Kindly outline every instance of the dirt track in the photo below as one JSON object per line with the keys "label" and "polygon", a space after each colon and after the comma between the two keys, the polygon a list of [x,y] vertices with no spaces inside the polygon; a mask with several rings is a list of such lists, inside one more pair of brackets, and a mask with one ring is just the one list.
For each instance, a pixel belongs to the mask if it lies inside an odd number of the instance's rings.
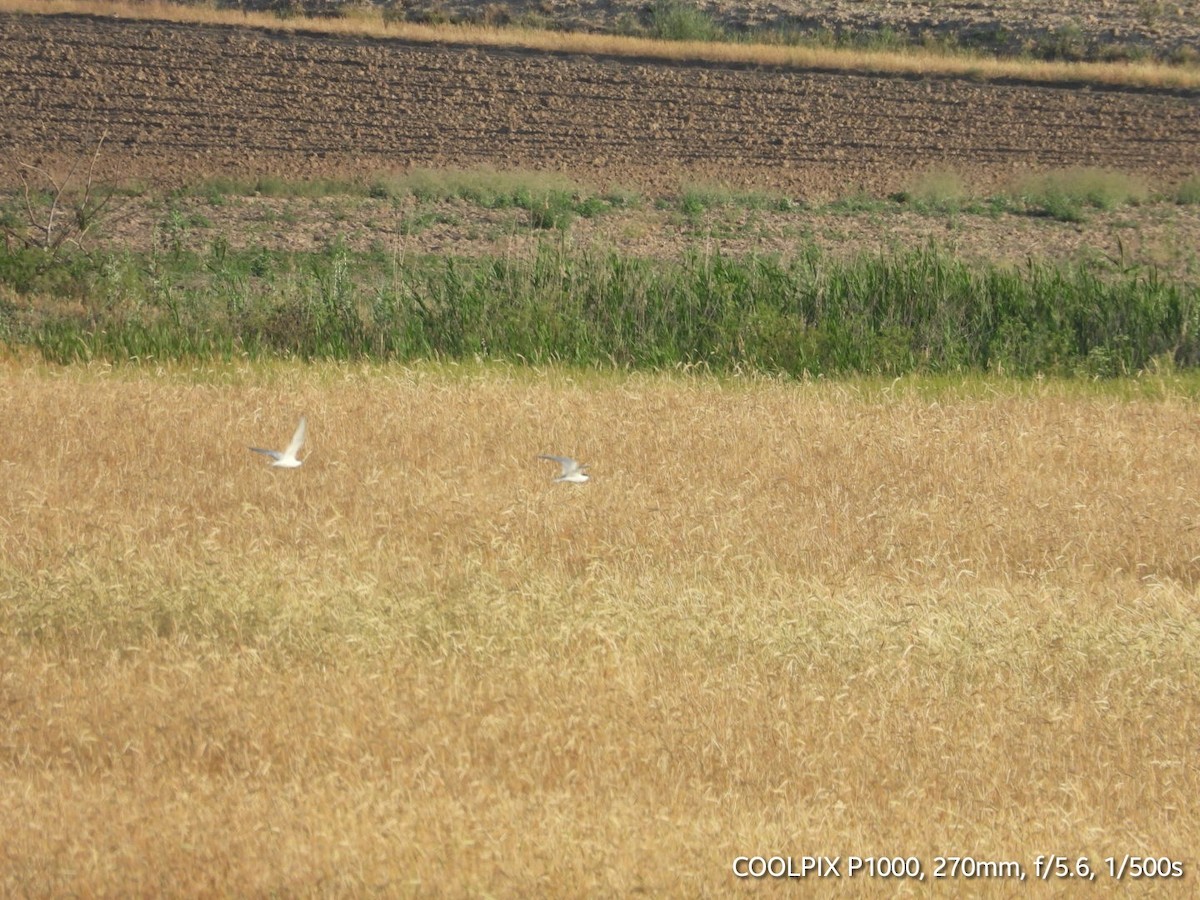
{"label": "dirt track", "polygon": [[767,187],[807,196],[896,189],[910,180],[914,170],[952,168],[984,182],[1034,168],[1093,165],[1174,180],[1200,171],[1200,100],[1196,96],[894,78],[568,57],[523,52],[423,46],[400,42],[70,17],[0,17],[0,156],[5,182],[14,182],[20,161],[60,165],[108,131],[103,173],[166,183],[229,172],[326,175],[444,165],[560,169],[588,182],[670,190],[691,178]]}

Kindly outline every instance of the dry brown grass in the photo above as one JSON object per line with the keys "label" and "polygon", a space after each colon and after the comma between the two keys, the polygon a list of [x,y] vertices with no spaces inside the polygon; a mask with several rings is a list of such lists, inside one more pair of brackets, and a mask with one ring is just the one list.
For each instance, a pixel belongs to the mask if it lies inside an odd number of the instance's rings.
{"label": "dry brown grass", "polygon": [[883,74],[968,77],[981,80],[1013,79],[1037,82],[1184,89],[1200,89],[1200,71],[1194,67],[1180,67],[1151,63],[1106,63],[1011,60],[940,53],[923,49],[897,52],[767,45],[655,40],[623,36],[464,25],[432,25],[403,22],[386,24],[378,10],[357,10],[354,15],[334,19],[282,18],[263,12],[241,12],[207,6],[181,6],[157,0],[134,2],[115,0],[0,0],[0,11],[40,14],[81,13],[133,19],[233,25],[290,31],[299,30],[338,34],[396,38],[418,42],[468,44],[559,52],[702,61],[838,71],[863,71]]}
{"label": "dry brown grass", "polygon": [[[0,894],[143,895],[169,893],[629,894],[724,894],[739,887],[729,868],[737,854],[919,854],[929,873],[935,853],[1032,862],[1037,853],[1174,855],[1196,877],[1200,647],[1197,601],[1200,443],[1194,403],[1167,386],[1160,396],[1133,400],[1076,388],[976,382],[958,389],[703,380],[696,378],[294,365],[166,371],[47,370],[7,363],[0,379],[0,812]],[[271,471],[245,445],[285,441],[300,410],[310,415],[310,457],[300,471]],[[594,481],[580,488],[552,484],[541,451],[577,453],[593,465]]]}

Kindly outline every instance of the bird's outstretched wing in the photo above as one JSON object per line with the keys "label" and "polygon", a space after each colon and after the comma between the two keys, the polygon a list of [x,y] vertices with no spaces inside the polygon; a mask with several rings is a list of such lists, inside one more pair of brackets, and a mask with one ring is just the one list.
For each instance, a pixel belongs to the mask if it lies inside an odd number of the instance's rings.
{"label": "bird's outstretched wing", "polygon": [[291,441],[282,455],[285,458],[295,459],[304,442],[306,435],[306,416],[301,416],[296,430],[293,435]]}
{"label": "bird's outstretched wing", "polygon": [[575,459],[568,457],[546,454],[541,454],[539,458],[556,462],[560,465],[562,476],[567,476],[580,471],[582,467]]}

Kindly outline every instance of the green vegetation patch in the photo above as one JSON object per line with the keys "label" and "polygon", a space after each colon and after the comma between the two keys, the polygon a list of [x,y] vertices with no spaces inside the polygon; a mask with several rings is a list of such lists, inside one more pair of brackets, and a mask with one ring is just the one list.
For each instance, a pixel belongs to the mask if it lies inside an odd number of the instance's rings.
{"label": "green vegetation patch", "polygon": [[627,207],[639,201],[636,194],[618,190],[600,193],[559,175],[516,171],[415,169],[408,173],[380,174],[368,179],[286,179],[275,176],[265,176],[250,180],[223,178],[210,179],[188,190],[188,194],[201,197],[213,205],[222,206],[228,196],[262,197],[310,200],[331,197],[367,198],[400,202],[413,199],[419,202],[458,200],[486,209],[520,209],[529,212],[529,226],[538,229],[563,229],[576,217],[592,218],[615,208]]}
{"label": "green vegetation patch", "polygon": [[1082,221],[1087,208],[1109,210],[1146,201],[1150,196],[1150,188],[1143,179],[1110,170],[1083,168],[1042,174],[1026,179],[1015,187],[1012,193],[1015,200],[1034,210],[1063,221]]}
{"label": "green vegetation patch", "polygon": [[47,267],[37,250],[0,253],[0,281],[7,299],[0,308],[0,334],[10,344],[36,347],[48,360],[270,356],[342,359],[487,359],[655,369],[686,365],[794,374],[992,371],[1113,376],[1134,373],[1165,359],[1185,368],[1200,363],[1200,287],[1163,281],[1154,270],[1135,268],[1102,276],[1086,268],[1033,263],[1019,269],[967,264],[936,248],[839,260],[808,246],[793,259],[696,253],[675,261],[649,260],[547,244],[532,258],[392,258],[384,254],[352,254],[337,240],[320,252],[233,251],[219,240],[205,253],[99,254],[64,257]]}
{"label": "green vegetation patch", "polygon": [[1179,184],[1175,189],[1174,198],[1177,203],[1185,205],[1196,205],[1200,204],[1200,176],[1192,176]]}
{"label": "green vegetation patch", "polygon": [[650,36],[663,40],[686,41],[728,41],[730,37],[729,32],[695,4],[679,0],[657,0],[649,7],[647,32]]}

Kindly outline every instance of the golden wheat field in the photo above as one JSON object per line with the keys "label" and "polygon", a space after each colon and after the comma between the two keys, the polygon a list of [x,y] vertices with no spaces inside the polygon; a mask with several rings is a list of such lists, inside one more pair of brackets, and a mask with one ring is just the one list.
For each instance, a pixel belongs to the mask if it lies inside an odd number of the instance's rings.
{"label": "golden wheat field", "polygon": [[[1016,894],[1012,879],[935,880],[937,856],[1020,862],[1031,881],[1037,856],[1089,857],[1099,890],[1115,886],[1103,860],[1135,854],[1180,862],[1184,876],[1151,884],[1184,896],[1197,879],[1200,710],[1200,419],[1193,399],[1167,379],[1123,391],[1052,382],[812,382],[442,366],[255,365],[53,369],[9,361],[0,371],[0,895],[294,895],[689,896],[818,888],[873,893]],[[741,880],[732,871],[737,856],[842,856],[841,879]],[[925,881],[845,880],[849,855],[918,857]],[[247,446],[282,447],[303,412],[310,422],[304,467],[278,472]],[[588,485],[556,485],[541,452],[576,454],[593,467]]]}

